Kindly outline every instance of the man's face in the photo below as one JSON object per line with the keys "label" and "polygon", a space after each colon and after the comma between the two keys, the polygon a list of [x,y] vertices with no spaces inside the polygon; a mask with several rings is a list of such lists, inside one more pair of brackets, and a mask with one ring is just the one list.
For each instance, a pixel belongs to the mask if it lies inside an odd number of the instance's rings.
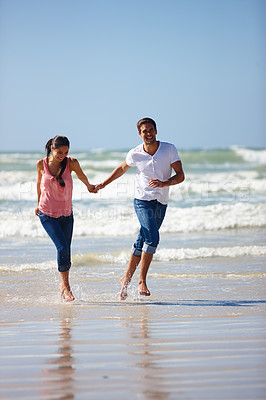
{"label": "man's face", "polygon": [[157,131],[154,127],[152,123],[143,123],[140,128],[139,135],[143,140],[145,144],[150,145],[156,142],[156,137]]}

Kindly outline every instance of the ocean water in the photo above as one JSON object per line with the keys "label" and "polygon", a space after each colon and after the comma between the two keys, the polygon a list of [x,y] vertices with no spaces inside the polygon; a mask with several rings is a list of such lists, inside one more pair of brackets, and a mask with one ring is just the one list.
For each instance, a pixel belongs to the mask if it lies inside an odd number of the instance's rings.
{"label": "ocean water", "polygon": [[[150,268],[147,283],[152,295],[146,299],[138,295],[138,271],[132,280],[127,301],[119,301],[119,279],[124,273],[129,257],[130,248],[136,237],[139,227],[133,208],[134,168],[130,169],[125,175],[97,194],[88,193],[84,185],[74,177],[74,190],[73,203],[75,216],[70,282],[76,301],[70,304],[61,302],[58,287],[60,277],[57,269],[55,248],[34,213],[36,202],[36,161],[45,155],[38,153],[0,153],[0,280],[1,390],[5,399],[52,399],[57,398],[102,399],[108,392],[112,398],[145,399],[157,398],[204,399],[262,399],[265,392],[265,359],[266,207],[266,149],[231,148],[208,150],[180,151],[186,178],[182,184],[171,188],[169,205],[161,231],[161,242]],[[69,154],[78,158],[91,183],[100,183],[125,157],[126,151],[96,150]]]}
{"label": "ocean water", "polygon": [[[231,279],[239,276],[248,278],[254,276],[265,279],[266,273],[264,269],[266,250],[265,236],[266,216],[266,149],[249,149],[236,147],[217,149],[179,150],[186,178],[182,184],[170,188],[170,199],[165,220],[161,229],[161,241],[150,274],[151,278],[158,281],[165,279],[174,280],[221,276]],[[74,186],[73,201],[75,221],[72,250],[73,256],[72,274],[100,281],[105,276],[111,281],[116,280],[123,272],[127,263],[131,246],[138,232],[139,225],[133,209],[134,185],[135,169],[131,168],[126,174],[97,194],[90,194],[73,173]],[[41,153],[0,153],[0,232],[1,242],[0,273],[18,273],[38,271],[56,273],[55,249],[34,213],[36,202],[36,161],[45,155]],[[91,183],[99,183],[120,163],[125,159],[127,151],[111,151],[98,149],[86,152],[71,152],[70,156],[77,158]]]}

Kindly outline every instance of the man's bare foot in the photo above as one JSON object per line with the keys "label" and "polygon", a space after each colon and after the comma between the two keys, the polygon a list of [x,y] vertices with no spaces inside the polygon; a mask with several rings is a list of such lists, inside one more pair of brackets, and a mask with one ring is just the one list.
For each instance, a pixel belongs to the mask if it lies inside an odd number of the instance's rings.
{"label": "man's bare foot", "polygon": [[147,287],[146,284],[146,282],[144,281],[139,281],[139,285],[138,290],[140,295],[146,296],[150,296],[150,292]]}
{"label": "man's bare foot", "polygon": [[120,300],[125,300],[128,296],[127,291],[129,283],[128,280],[126,283],[124,275],[119,281],[121,285],[120,298]]}
{"label": "man's bare foot", "polygon": [[72,293],[70,288],[68,288],[64,287],[61,283],[60,286],[61,296],[61,300],[63,299],[67,302],[71,302],[75,300],[75,298]]}

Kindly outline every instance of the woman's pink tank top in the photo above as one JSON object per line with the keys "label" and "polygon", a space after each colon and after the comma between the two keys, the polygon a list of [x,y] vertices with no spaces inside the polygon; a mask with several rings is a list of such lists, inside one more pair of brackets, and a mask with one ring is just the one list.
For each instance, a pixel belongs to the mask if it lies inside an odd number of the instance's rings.
{"label": "woman's pink tank top", "polygon": [[65,183],[63,188],[56,179],[50,172],[48,167],[46,158],[43,159],[44,170],[41,181],[41,195],[39,205],[39,210],[43,213],[51,217],[56,218],[63,216],[69,216],[72,212],[72,197],[73,183],[69,168],[69,157],[67,157],[67,164],[62,176]]}

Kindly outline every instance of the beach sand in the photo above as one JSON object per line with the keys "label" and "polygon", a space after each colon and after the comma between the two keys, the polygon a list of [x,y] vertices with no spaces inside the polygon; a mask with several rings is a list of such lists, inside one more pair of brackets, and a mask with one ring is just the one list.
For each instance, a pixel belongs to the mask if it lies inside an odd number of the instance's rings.
{"label": "beach sand", "polygon": [[[0,276],[1,285],[0,394],[0,399],[76,399],[111,400],[212,399],[266,399],[266,347],[265,342],[266,320],[265,275],[262,271],[262,260],[258,257],[239,257],[230,260],[225,257],[202,260],[184,260],[179,263],[154,262],[149,273],[148,285],[152,293],[152,297],[140,298],[137,293],[137,276],[133,280],[128,299],[122,303],[118,298],[119,286],[118,281],[125,266],[94,263],[87,266],[72,267],[71,282],[77,299],[73,304],[62,303],[59,298],[59,278],[56,269],[41,270],[1,271]],[[42,238],[43,258],[47,257]],[[47,250],[52,248],[47,239]],[[80,246],[77,240],[75,246]]]}

